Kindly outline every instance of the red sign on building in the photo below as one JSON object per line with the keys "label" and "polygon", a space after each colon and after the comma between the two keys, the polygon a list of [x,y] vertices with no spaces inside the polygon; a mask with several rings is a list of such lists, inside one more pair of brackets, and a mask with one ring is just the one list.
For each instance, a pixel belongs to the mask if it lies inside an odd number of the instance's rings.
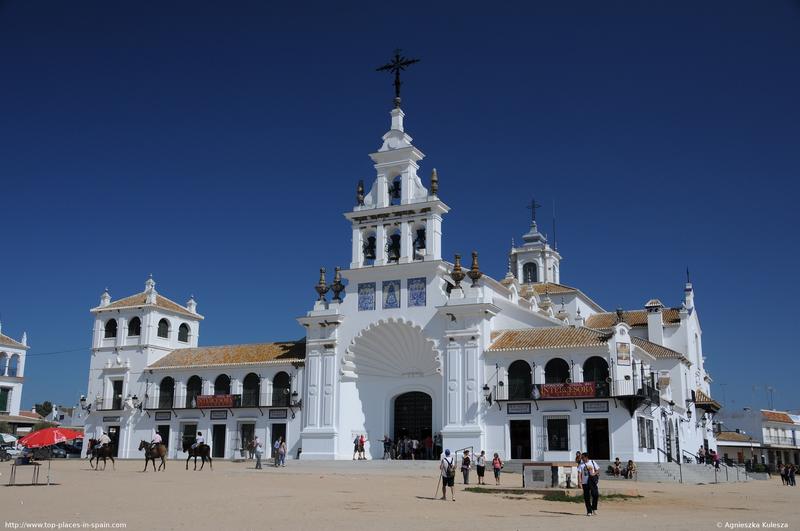
{"label": "red sign on building", "polygon": [[196,408],[227,408],[234,407],[234,395],[198,395],[195,400],[196,400]]}
{"label": "red sign on building", "polygon": [[596,391],[595,382],[581,382],[577,383],[549,384],[543,384],[539,386],[540,394],[540,399],[565,398],[594,398]]}

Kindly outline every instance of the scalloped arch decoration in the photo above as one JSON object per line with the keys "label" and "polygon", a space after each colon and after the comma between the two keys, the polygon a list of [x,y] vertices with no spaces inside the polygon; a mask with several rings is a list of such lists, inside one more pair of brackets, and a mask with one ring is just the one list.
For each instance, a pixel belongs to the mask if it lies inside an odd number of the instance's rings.
{"label": "scalloped arch decoration", "polygon": [[352,341],[348,347],[342,360],[341,374],[343,378],[357,378],[361,376],[370,376],[400,378],[422,377],[442,373],[442,363],[441,354],[433,340],[426,338],[421,327],[402,318],[380,319],[361,331]]}

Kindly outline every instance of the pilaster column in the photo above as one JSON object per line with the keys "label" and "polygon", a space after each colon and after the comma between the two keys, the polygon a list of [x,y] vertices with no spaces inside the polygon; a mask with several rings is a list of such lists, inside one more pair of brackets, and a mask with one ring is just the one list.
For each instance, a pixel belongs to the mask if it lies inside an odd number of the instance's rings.
{"label": "pilaster column", "polygon": [[411,224],[407,221],[403,221],[400,228],[401,242],[401,250],[400,263],[405,263],[413,261],[413,241],[411,231]]}
{"label": "pilaster column", "polygon": [[457,426],[462,424],[462,407],[461,392],[463,388],[463,379],[461,367],[461,344],[457,341],[453,340],[448,343],[446,351],[445,376],[446,386],[446,426]]}
{"label": "pilaster column", "polygon": [[387,256],[386,249],[386,230],[385,226],[381,224],[377,226],[376,233],[376,258],[374,262],[375,265],[385,265]]}
{"label": "pilaster column", "polygon": [[358,268],[363,265],[363,247],[362,234],[360,228],[356,227],[353,227],[352,232],[352,252],[351,269]]}
{"label": "pilaster column", "polygon": [[313,351],[308,353],[306,362],[307,376],[307,382],[303,406],[303,410],[304,428],[314,428],[319,427],[319,417],[321,386],[321,357],[319,351]]}
{"label": "pilaster column", "polygon": [[335,399],[336,361],[335,350],[326,350],[322,353],[321,362],[321,374],[322,378],[321,383],[321,397],[320,410],[321,414],[320,423],[320,427],[333,428],[335,421]]}
{"label": "pilaster column", "polygon": [[478,345],[476,341],[471,340],[465,344],[463,351],[463,378],[464,384],[463,410],[465,414],[463,421],[467,425],[477,424],[477,414],[479,407],[479,396],[481,392],[481,387],[478,380]]}

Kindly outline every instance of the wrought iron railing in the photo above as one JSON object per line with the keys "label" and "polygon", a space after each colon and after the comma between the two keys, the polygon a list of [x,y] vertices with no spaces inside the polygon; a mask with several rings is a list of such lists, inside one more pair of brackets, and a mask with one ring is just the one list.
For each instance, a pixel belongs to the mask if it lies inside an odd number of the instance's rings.
{"label": "wrought iron railing", "polygon": [[791,446],[795,446],[798,444],[793,437],[783,436],[764,436],[764,444],[782,445]]}

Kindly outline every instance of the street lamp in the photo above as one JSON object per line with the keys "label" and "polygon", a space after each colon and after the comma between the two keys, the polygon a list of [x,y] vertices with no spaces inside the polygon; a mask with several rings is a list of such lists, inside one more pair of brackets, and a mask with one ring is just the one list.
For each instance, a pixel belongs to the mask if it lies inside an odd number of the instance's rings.
{"label": "street lamp", "polygon": [[490,387],[486,383],[482,388],[485,400],[487,401],[490,407],[491,407],[492,403],[492,395]]}

